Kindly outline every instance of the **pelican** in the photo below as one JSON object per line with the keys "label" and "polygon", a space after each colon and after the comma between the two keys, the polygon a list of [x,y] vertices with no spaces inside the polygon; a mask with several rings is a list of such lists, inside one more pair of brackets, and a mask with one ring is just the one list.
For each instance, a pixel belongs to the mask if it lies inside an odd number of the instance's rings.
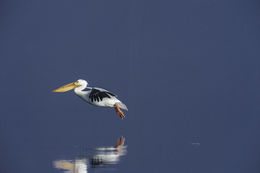
{"label": "pelican", "polygon": [[62,86],[52,91],[55,92],[65,92],[74,89],[75,94],[85,101],[93,105],[103,107],[114,107],[116,111],[117,114],[123,119],[126,117],[121,109],[127,110],[128,112],[127,106],[118,99],[116,95],[104,89],[95,87],[87,87],[88,83],[86,80],[84,80],[80,79],[75,82]]}

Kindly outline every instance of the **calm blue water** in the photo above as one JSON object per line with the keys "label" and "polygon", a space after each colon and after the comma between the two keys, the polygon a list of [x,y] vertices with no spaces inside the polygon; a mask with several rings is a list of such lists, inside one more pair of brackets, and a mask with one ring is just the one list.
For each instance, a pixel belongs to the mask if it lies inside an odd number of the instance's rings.
{"label": "calm blue water", "polygon": [[[260,99],[260,59],[259,42],[260,38],[259,5],[257,1],[234,0],[224,1],[207,0],[167,1],[151,1],[141,0],[121,1],[117,0],[73,1],[5,0],[1,2],[0,21],[0,55],[1,59],[0,68],[1,88],[0,93],[1,113],[0,124],[0,161],[0,172],[11,173],[60,173],[78,168],[89,172],[122,172],[126,173],[141,172],[215,173],[224,172],[235,173],[242,172],[259,173],[260,156],[260,109],[259,105]],[[102,87],[116,94],[129,108],[125,120],[121,120],[116,114],[114,109],[94,107],[82,101],[72,92],[62,93],[51,93],[52,90],[64,84],[76,81],[80,78],[87,80],[90,86]],[[123,152],[113,149],[121,135],[125,138],[125,147]],[[92,159],[99,161],[101,166],[91,167]],[[109,150],[99,151],[100,147]]]}

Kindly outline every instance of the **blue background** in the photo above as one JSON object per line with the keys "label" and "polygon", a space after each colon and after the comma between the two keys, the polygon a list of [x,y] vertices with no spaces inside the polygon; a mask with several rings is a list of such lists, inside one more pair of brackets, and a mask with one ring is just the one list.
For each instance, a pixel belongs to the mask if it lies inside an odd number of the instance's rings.
{"label": "blue background", "polygon": [[[185,173],[189,172],[212,173],[227,172],[232,173],[245,172],[256,173],[260,172],[260,108],[259,104],[260,98],[260,58],[260,5],[258,0],[164,0],[160,1],[150,0],[133,0],[129,1],[115,0],[2,0],[0,4],[0,75],[1,79],[0,102],[0,138],[1,142],[0,153],[0,171],[8,173],[31,173],[62,172],[53,168],[52,161],[59,159],[73,159],[80,152],[78,146],[91,147],[113,145],[120,136],[125,136],[128,147],[128,153],[114,172],[172,172]],[[66,83],[75,82],[79,78],[86,79],[90,85],[104,88],[117,94],[128,107],[127,118],[121,121],[113,109],[92,107],[81,100],[72,92],[66,93],[54,93],[50,91]]]}

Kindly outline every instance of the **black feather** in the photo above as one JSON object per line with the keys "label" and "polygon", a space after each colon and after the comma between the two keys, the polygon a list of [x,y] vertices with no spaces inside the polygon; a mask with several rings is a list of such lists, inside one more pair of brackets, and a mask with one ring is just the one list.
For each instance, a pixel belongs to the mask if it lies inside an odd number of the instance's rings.
{"label": "black feather", "polygon": [[117,96],[107,91],[101,91],[97,89],[92,89],[91,94],[90,92],[89,97],[93,103],[93,99],[94,101],[98,101],[98,102],[103,100],[103,98],[111,98],[111,96]]}

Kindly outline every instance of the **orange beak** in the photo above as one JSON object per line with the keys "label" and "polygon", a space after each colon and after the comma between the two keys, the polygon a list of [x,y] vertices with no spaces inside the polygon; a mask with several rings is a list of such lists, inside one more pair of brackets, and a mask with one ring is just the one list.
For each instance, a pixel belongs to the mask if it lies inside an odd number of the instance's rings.
{"label": "orange beak", "polygon": [[52,91],[53,92],[66,92],[75,88],[79,87],[81,85],[75,85],[75,82],[68,84],[60,87]]}

